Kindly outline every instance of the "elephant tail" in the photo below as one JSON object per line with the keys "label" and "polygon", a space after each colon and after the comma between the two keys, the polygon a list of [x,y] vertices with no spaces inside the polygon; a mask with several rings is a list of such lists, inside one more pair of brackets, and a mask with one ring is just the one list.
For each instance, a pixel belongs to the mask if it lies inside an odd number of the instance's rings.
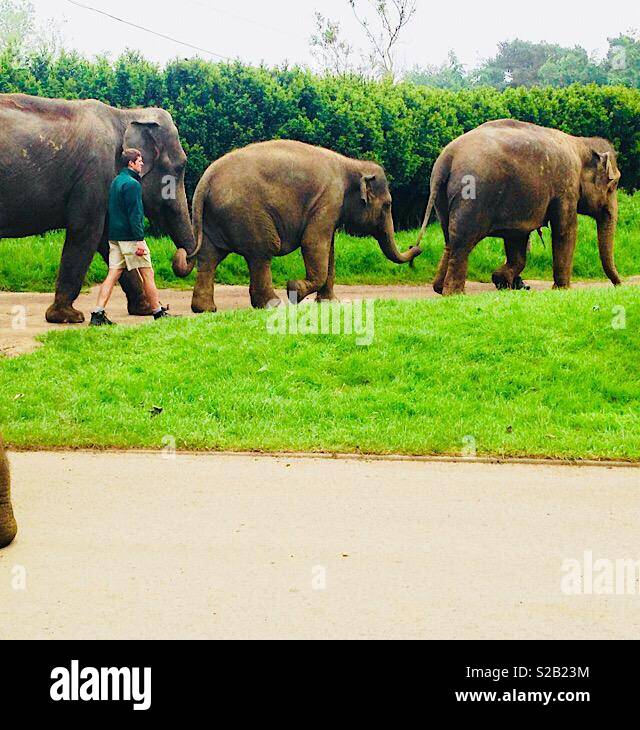
{"label": "elephant tail", "polygon": [[420,246],[422,240],[426,231],[436,200],[441,188],[448,180],[450,171],[448,163],[444,165],[442,156],[436,163],[432,174],[430,186],[430,197],[428,202],[423,224],[421,229],[415,246]]}
{"label": "elephant tail", "polygon": [[193,252],[187,259],[195,259],[201,250],[203,243],[203,226],[204,206],[206,195],[206,190],[207,186],[203,185],[199,185],[194,196],[192,206],[192,222],[196,243],[196,247]]}

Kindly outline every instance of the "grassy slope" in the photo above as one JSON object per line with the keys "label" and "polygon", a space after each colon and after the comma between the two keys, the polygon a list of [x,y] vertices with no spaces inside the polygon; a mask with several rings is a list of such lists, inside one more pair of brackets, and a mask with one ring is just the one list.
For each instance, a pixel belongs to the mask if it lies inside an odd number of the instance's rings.
{"label": "grassy slope", "polygon": [[[416,262],[415,271],[406,266],[397,266],[385,260],[375,241],[358,239],[340,233],[337,243],[337,282],[343,284],[423,284],[432,280],[443,246],[443,237],[439,225],[431,225],[424,253]],[[22,240],[3,240],[0,244],[0,289],[14,291],[53,291],[64,234],[53,233],[39,238]],[[620,193],[620,226],[617,238],[617,261],[622,276],[640,274],[640,192],[633,197]],[[605,278],[598,258],[595,222],[581,217],[579,241],[575,260],[574,275],[576,279]],[[477,247],[471,256],[469,276],[471,280],[490,281],[491,272],[504,261],[503,243],[497,240],[486,240]],[[169,239],[150,239],[160,286],[165,287],[192,288],[194,276],[185,281],[175,279],[170,263],[175,249]],[[532,249],[524,276],[534,279],[551,279],[551,256],[550,233],[545,231],[546,249],[536,235],[532,240]],[[244,260],[234,255],[228,258],[219,269],[217,279],[221,284],[248,284],[248,274]],[[291,278],[300,278],[304,270],[300,253],[274,260],[274,279],[280,286]],[[101,281],[107,271],[102,260],[96,257],[86,280],[91,284]],[[398,234],[399,247],[406,249],[415,242],[416,232]]]}
{"label": "grassy slope", "polygon": [[[49,334],[42,349],[20,359],[0,361],[0,423],[8,441],[17,446],[161,447],[163,436],[174,436],[179,448],[211,449],[360,451],[370,453],[459,454],[472,436],[481,455],[640,459],[640,371],[637,366],[640,341],[640,290],[625,288],[565,292],[489,294],[474,298],[375,304],[376,337],[371,347],[357,347],[354,336],[270,336],[266,330],[267,312],[243,311],[107,331],[71,331]],[[612,321],[622,305],[626,314],[626,329],[614,328]],[[156,405],[165,410],[154,418],[149,412]]]}

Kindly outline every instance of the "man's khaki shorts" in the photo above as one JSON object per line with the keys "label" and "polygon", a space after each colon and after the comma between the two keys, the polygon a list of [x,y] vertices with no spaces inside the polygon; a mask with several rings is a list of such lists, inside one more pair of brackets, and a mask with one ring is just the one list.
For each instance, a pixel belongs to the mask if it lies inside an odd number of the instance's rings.
{"label": "man's khaki shorts", "polygon": [[[147,268],[152,268],[152,263],[149,249],[144,241],[136,242],[122,242],[110,241],[109,268],[119,270],[126,268],[129,271]],[[143,256],[137,256],[136,251],[140,245],[145,246],[147,253]]]}

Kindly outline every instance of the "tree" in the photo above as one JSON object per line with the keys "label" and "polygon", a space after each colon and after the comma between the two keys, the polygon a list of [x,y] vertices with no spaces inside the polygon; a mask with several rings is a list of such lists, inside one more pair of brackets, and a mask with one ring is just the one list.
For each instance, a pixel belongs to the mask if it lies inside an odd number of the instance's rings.
{"label": "tree", "polygon": [[608,81],[606,72],[594,58],[590,57],[586,50],[580,47],[576,47],[558,58],[551,58],[539,69],[539,82],[544,85],[563,87],[576,83],[587,84],[591,83],[604,84]]}
{"label": "tree", "polygon": [[15,52],[21,55],[25,55],[31,52],[43,52],[54,53],[60,50],[63,44],[62,34],[58,23],[51,18],[41,25],[36,22],[36,15],[34,5],[28,0],[0,0],[0,50],[10,48]]}
{"label": "tree", "polygon": [[498,43],[498,53],[495,58],[487,61],[477,69],[474,75],[474,85],[490,85],[501,89],[520,86],[530,87],[541,84],[540,71],[549,60],[556,60],[570,52],[570,49],[564,49],[560,46],[546,43],[535,43],[516,39],[512,41]]}
{"label": "tree", "polygon": [[603,65],[606,72],[608,83],[624,85],[634,88],[640,88],[640,32],[632,30],[615,38],[609,39],[609,51]]}
{"label": "tree", "polygon": [[419,85],[454,90],[460,90],[469,86],[469,81],[466,70],[454,52],[450,50],[448,61],[439,66],[432,65],[422,68],[417,66],[406,74],[406,80]]}
{"label": "tree", "polygon": [[25,0],[0,0],[0,50],[12,46],[22,48],[31,40],[35,32],[35,11],[32,3]]}
{"label": "tree", "polygon": [[323,17],[320,13],[316,13],[316,32],[311,38],[312,53],[322,63],[324,70],[339,69],[338,73],[357,71],[363,75],[395,80],[397,76],[396,50],[404,29],[414,16],[417,8],[417,0],[346,0],[364,34],[366,50],[359,50],[363,63],[358,67],[353,61],[354,48],[341,37],[341,29],[339,23]]}
{"label": "tree", "polygon": [[342,38],[340,24],[325,17],[317,11],[315,15],[316,23],[316,31],[311,37],[310,41],[312,54],[325,73],[340,75],[355,71],[353,63],[353,48],[347,41]]}
{"label": "tree", "polygon": [[396,62],[395,51],[403,30],[409,23],[417,11],[417,0],[372,0],[367,0],[368,5],[374,9],[378,21],[373,26],[369,19],[358,11],[358,0],[348,0],[356,19],[364,31],[370,45],[369,58],[374,71],[378,76],[395,80],[396,76]]}

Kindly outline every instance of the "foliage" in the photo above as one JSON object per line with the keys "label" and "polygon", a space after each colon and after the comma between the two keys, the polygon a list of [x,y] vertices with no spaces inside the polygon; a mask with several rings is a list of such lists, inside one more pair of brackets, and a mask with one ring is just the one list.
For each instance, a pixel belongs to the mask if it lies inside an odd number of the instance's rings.
{"label": "foliage", "polygon": [[159,105],[173,113],[188,157],[187,186],[190,196],[207,165],[227,152],[250,143],[275,138],[291,138],[327,147],[350,156],[375,159],[385,166],[392,186],[396,223],[405,229],[421,223],[432,165],[445,145],[461,134],[491,119],[511,117],[559,128],[571,134],[609,137],[619,152],[624,186],[629,192],[640,187],[640,91],[622,86],[573,85],[566,88],[510,88],[502,92],[492,88],[464,89],[456,92],[403,82],[377,81],[351,75],[319,77],[307,70],[294,67],[269,68],[248,66],[240,63],[214,63],[198,59],[173,61],[163,68],[147,61],[134,51],[112,61],[102,55],[91,61],[74,52],[49,53],[45,50],[29,53],[25,60],[8,48],[0,53],[0,92],[19,91],[51,97],[95,98],[119,107]]}
{"label": "foliage", "polygon": [[636,30],[609,39],[609,48],[605,58],[599,59],[580,46],[564,48],[556,44],[536,43],[517,39],[499,43],[496,56],[471,69],[465,69],[458,61],[455,54],[451,53],[448,63],[438,67],[415,68],[407,74],[407,80],[423,85],[455,90],[483,86],[489,86],[502,90],[508,88],[542,86],[566,87],[575,84],[623,85],[633,88],[640,88],[640,36]]}

